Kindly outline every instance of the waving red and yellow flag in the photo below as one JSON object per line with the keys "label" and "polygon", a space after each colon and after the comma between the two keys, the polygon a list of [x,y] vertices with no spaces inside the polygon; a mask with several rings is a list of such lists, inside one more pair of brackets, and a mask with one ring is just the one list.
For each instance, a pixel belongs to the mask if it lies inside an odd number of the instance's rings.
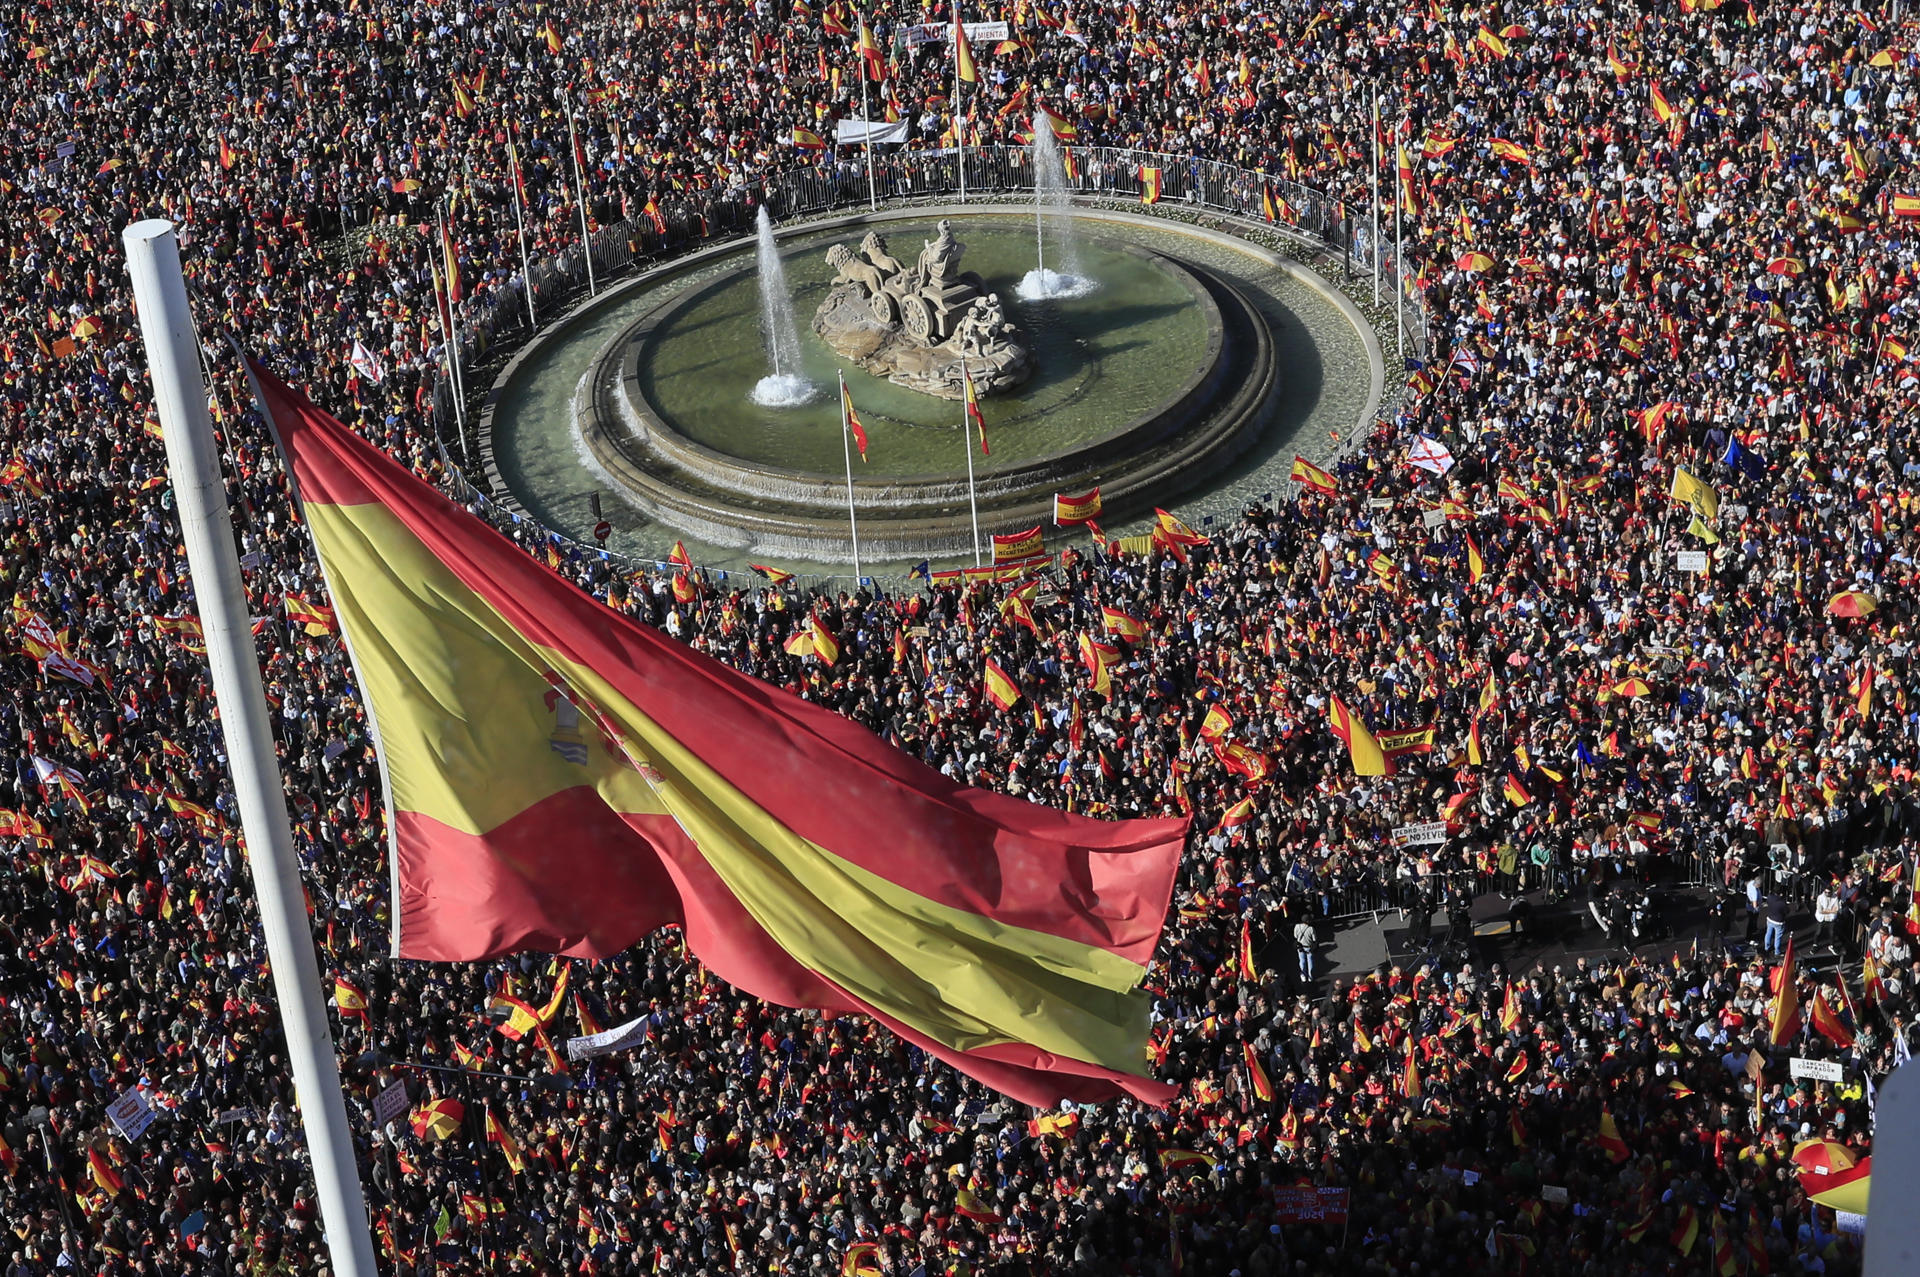
{"label": "waving red and yellow flag", "polygon": [[1150,999],[1140,987],[1160,937],[1188,821],[1179,819],[1104,822],[957,785],[840,716],[739,673],[595,602],[257,367],[257,391],[274,424],[327,578],[333,605],[373,715],[389,800],[398,956],[465,961],[527,949],[607,957],[667,923],[680,925],[693,952],[723,980],[776,1004],[866,1013],[905,1039],[1014,1099],[1039,1105],[1131,1095],[1159,1104],[1176,1092],[1145,1075]]}

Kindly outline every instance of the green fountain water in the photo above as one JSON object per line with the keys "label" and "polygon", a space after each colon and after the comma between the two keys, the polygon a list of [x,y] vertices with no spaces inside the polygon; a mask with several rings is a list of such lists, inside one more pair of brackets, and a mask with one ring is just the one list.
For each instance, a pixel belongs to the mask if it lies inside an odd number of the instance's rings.
{"label": "green fountain water", "polygon": [[[783,242],[782,255],[800,324],[804,374],[825,391],[800,408],[766,408],[751,403],[747,393],[766,370],[755,278],[749,271],[726,279],[674,314],[657,331],[641,366],[641,390],[659,414],[688,439],[731,458],[790,469],[834,473],[844,467],[838,405],[832,392],[836,371],[842,371],[871,443],[863,474],[908,475],[963,469],[959,405],[878,380],[843,362],[806,328],[834,273],[824,260],[825,246],[848,238],[844,233]],[[1099,293],[1079,299],[1021,302],[1014,291],[1035,257],[1031,230],[964,223],[958,228],[967,249],[962,268],[979,272],[1032,342],[1036,372],[1024,386],[981,404],[992,455],[974,458],[981,474],[1088,442],[1163,400],[1199,356],[1208,338],[1205,320],[1182,281],[1147,257],[1093,241],[1081,245],[1081,271],[1101,281]],[[886,227],[895,255],[910,259],[934,227],[912,224]]]}

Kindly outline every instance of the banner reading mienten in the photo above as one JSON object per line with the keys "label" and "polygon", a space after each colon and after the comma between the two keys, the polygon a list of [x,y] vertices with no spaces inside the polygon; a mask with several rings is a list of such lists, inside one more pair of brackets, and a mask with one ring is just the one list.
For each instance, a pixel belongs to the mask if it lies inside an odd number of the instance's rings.
{"label": "banner reading mienten", "polygon": [[[950,22],[912,24],[903,28],[905,42],[910,49],[931,43],[952,41],[952,26]],[[963,23],[968,43],[995,42],[1007,40],[1010,35],[1008,22],[1003,21]]]}

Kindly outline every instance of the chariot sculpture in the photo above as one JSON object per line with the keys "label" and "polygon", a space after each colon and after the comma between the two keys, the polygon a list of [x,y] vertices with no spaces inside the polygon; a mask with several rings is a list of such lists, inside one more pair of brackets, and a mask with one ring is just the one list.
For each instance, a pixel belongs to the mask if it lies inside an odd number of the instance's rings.
{"label": "chariot sculpture", "polygon": [[969,373],[980,395],[1019,385],[1031,372],[1030,353],[1020,329],[1007,318],[998,295],[987,290],[979,274],[958,269],[965,247],[954,235],[951,223],[943,219],[910,267],[891,255],[884,235],[869,231],[856,251],[841,243],[828,248],[827,261],[836,271],[828,296],[815,315],[813,329],[836,350],[872,373],[924,392],[950,398],[959,398]]}

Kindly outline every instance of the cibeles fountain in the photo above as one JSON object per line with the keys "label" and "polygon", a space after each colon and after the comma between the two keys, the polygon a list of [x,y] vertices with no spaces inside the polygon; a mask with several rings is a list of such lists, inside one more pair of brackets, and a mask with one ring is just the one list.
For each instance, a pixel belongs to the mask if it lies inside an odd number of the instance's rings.
{"label": "cibeles fountain", "polygon": [[1020,328],[1009,321],[999,298],[978,274],[958,270],[965,247],[955,235],[952,221],[943,219],[910,268],[891,256],[887,239],[878,231],[868,231],[856,250],[836,243],[827,250],[826,261],[836,272],[811,325],[823,343],[869,374],[918,391],[948,399],[962,399],[969,378],[980,396],[995,394],[1022,384],[1031,373],[1031,356]]}
{"label": "cibeles fountain", "polygon": [[[837,381],[843,377],[869,445],[850,460],[852,496],[864,566],[973,561],[969,468],[982,537],[1051,522],[1054,496],[1100,488],[1109,531],[1195,495],[1283,490],[1292,451],[1323,459],[1329,434],[1352,430],[1377,400],[1381,376],[1362,319],[1318,276],[1236,235],[1115,206],[1091,211],[1062,199],[1057,148],[1039,146],[1031,202],[894,208],[785,224],[767,215],[755,235],[659,266],[566,317],[501,374],[481,440],[495,496],[582,541],[604,517],[615,549],[653,556],[683,538],[708,565],[832,565],[851,561],[848,480]],[[1346,344],[1332,359],[1354,371],[1334,388],[1312,329]],[[983,453],[959,400],[971,378],[991,451]]]}

